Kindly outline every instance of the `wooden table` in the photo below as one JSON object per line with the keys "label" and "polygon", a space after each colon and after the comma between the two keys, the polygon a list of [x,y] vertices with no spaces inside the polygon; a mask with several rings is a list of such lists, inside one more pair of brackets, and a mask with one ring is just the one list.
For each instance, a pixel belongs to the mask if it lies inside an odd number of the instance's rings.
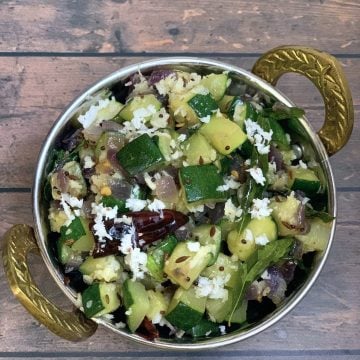
{"label": "wooden table", "polygon": [[[249,69],[261,53],[280,44],[306,44],[334,54],[342,63],[350,83],[357,117],[360,109],[360,3],[354,0],[254,1],[213,1],[209,0],[187,1],[147,1],[133,0],[79,1],[31,0],[15,1],[3,0],[0,5],[0,211],[2,215],[0,226],[0,238],[11,225],[17,223],[32,223],[30,192],[36,160],[42,141],[65,105],[83,89],[107,74],[125,65],[151,58],[175,55],[188,55],[214,58]],[[187,353],[163,352],[128,342],[101,327],[92,338],[80,343],[70,343],[54,336],[30,316],[11,294],[2,267],[0,271],[0,358],[73,359],[88,358],[122,359],[141,358],[154,359],[161,358],[226,359],[243,357],[249,359],[360,359],[359,277],[360,185],[359,145],[360,125],[356,121],[353,134],[348,144],[342,151],[331,158],[337,186],[339,210],[336,237],[329,259],[319,279],[306,297],[294,311],[273,327],[246,341],[217,350]],[[280,88],[306,110],[316,129],[320,127],[324,114],[321,96],[308,81],[290,74],[280,81]],[[69,303],[49,278],[41,259],[34,256],[31,260],[33,274],[45,293],[58,304]]]}

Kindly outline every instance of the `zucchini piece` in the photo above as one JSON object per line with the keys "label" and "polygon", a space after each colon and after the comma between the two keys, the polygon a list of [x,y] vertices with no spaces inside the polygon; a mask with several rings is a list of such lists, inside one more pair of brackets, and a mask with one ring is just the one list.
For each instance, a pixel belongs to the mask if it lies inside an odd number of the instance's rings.
{"label": "zucchini piece", "polygon": [[247,320],[247,312],[248,302],[247,300],[243,300],[239,307],[236,308],[230,319],[230,314],[225,315],[225,319],[228,323],[231,319],[231,323],[242,324],[246,322]]}
{"label": "zucchini piece", "polygon": [[186,332],[186,333],[194,338],[205,337],[211,337],[218,336],[221,334],[219,326],[220,325],[209,320],[203,318],[193,327],[187,331]]}
{"label": "zucchini piece", "polygon": [[321,184],[319,179],[313,170],[306,168],[307,169],[301,168],[290,168],[288,171],[288,187],[293,190],[299,190],[303,191],[306,195],[311,196],[315,194],[320,190]]}
{"label": "zucchini piece", "polygon": [[82,294],[82,302],[84,310],[85,315],[89,318],[94,317],[98,317],[102,315],[110,313],[116,310],[121,304],[118,296],[119,292],[119,285],[111,283],[94,283],[84,290]]}
{"label": "zucchini piece", "polygon": [[138,282],[127,279],[123,285],[123,299],[125,307],[127,311],[127,323],[131,332],[135,332],[142,322],[148,312],[150,307],[150,303],[147,292],[144,285]]}
{"label": "zucchini piece", "polygon": [[227,114],[229,109],[232,102],[235,97],[235,96],[228,95],[224,95],[222,99],[219,101],[218,102],[219,108],[221,112]]}
{"label": "zucchini piece", "polygon": [[206,202],[216,201],[218,202],[227,200],[227,193],[216,189],[223,184],[223,179],[216,166],[212,164],[206,165],[188,166],[179,169],[179,176],[181,185],[188,203],[199,202],[205,203]]}
{"label": "zucchini piece", "polygon": [[280,150],[284,150],[286,151],[291,149],[290,147],[290,143],[287,137],[285,132],[282,127],[277,120],[274,119],[270,117],[268,119],[270,126],[270,127],[273,132],[272,137],[272,141],[276,143]]}
{"label": "zucchini piece", "polygon": [[64,226],[61,227],[60,232],[61,233],[60,238],[66,241],[66,244],[74,251],[83,252],[81,251],[87,252],[92,250],[95,244],[94,237],[89,227],[89,220],[83,217],[75,217],[68,227]]}
{"label": "zucchini piece", "polygon": [[301,202],[293,196],[291,195],[287,197],[277,197],[277,201],[272,200],[269,206],[273,209],[272,214],[271,214],[277,225],[278,231],[278,236],[293,236],[301,233],[301,229],[299,229],[299,221],[298,217],[299,207],[301,206]]}
{"label": "zucchini piece", "polygon": [[228,119],[222,114],[216,114],[212,115],[210,121],[200,127],[199,131],[220,154],[226,155],[232,152],[241,145],[247,140],[247,136],[237,124],[232,121]]}
{"label": "zucchini piece", "polygon": [[217,156],[217,152],[208,142],[205,137],[198,132],[196,132],[187,140],[183,144],[183,149],[184,147],[183,153],[186,158],[187,163],[190,165],[203,165],[211,163],[215,161]]}
{"label": "zucchini piece", "polygon": [[170,94],[169,99],[169,109],[172,116],[179,125],[180,126],[186,125],[190,127],[199,123],[198,117],[190,105],[189,107],[188,101],[194,96],[194,93],[190,91],[183,95],[177,94]]}
{"label": "zucchini piece", "polygon": [[238,97],[235,97],[229,107],[228,114],[228,115],[242,130],[244,127],[244,122],[246,119],[250,119],[254,121],[257,119],[257,113],[255,109],[251,104],[251,103],[246,101],[242,101],[242,99]]}
{"label": "zucchini piece", "polygon": [[146,312],[146,317],[151,321],[154,323],[158,323],[161,319],[162,315],[165,314],[167,309],[169,305],[169,301],[162,293],[152,290],[148,290],[147,292],[149,300],[149,308],[147,314]]}
{"label": "zucchini piece", "polygon": [[171,255],[165,262],[164,271],[172,282],[179,285],[185,289],[189,289],[192,284],[206,267],[212,258],[212,248],[210,245],[200,246],[199,250],[195,252],[190,250],[186,242],[179,242],[176,246]]}
{"label": "zucchini piece", "polygon": [[210,245],[211,249],[212,257],[207,266],[213,265],[216,261],[218,257],[220,251],[221,239],[221,230],[219,226],[207,224],[203,224],[194,228],[192,231],[192,237],[194,241],[198,241],[202,246]]}
{"label": "zucchini piece", "polygon": [[314,218],[310,220],[310,230],[307,234],[303,235],[295,235],[295,238],[299,240],[303,245],[303,249],[304,253],[314,251],[324,251],[329,240],[331,231],[332,223],[330,222],[326,223],[319,218]]}
{"label": "zucchini piece", "polygon": [[224,321],[227,316],[228,315],[229,315],[232,309],[233,299],[233,293],[231,289],[229,289],[228,292],[228,296],[227,300],[223,301],[220,300],[222,299],[207,299],[206,304],[206,310],[211,320],[220,323]]}
{"label": "zucchini piece", "polygon": [[164,275],[163,271],[165,260],[165,258],[169,257],[175,248],[178,241],[174,235],[170,235],[166,238],[162,242],[152,249],[148,250],[147,263],[147,268],[151,276],[160,282],[164,281]]}
{"label": "zucchini piece", "polygon": [[81,264],[79,268],[80,272],[84,275],[90,276],[94,280],[109,282],[115,281],[119,279],[122,271],[122,268],[120,263],[114,255],[109,255],[102,257],[98,258],[94,258],[91,256],[87,257],[85,261]]}
{"label": "zucchini piece", "polygon": [[57,241],[57,252],[58,258],[61,264],[66,264],[72,259],[77,256],[76,255],[75,253],[68,244],[68,240],[61,238]]}
{"label": "zucchini piece", "polygon": [[195,290],[194,286],[186,290],[185,290],[180,287],[176,291],[169,305],[167,312],[165,316],[166,320],[176,327],[185,331],[190,329],[199,323],[202,318],[205,311],[206,297],[196,297]]}
{"label": "zucchini piece", "polygon": [[192,98],[188,100],[188,104],[194,111],[199,118],[204,118],[211,115],[214,112],[218,109],[218,106],[216,102],[212,97],[210,94],[203,95],[201,94],[195,94]]}
{"label": "zucchini piece", "polygon": [[125,105],[119,113],[119,116],[126,121],[130,121],[133,119],[135,111],[140,109],[147,108],[150,106],[154,107],[156,111],[159,111],[161,107],[161,102],[152,94],[148,94],[140,96],[136,96],[133,98],[127,103]]}
{"label": "zucchini piece", "polygon": [[224,253],[219,253],[218,257],[216,261],[213,265],[207,267],[201,272],[201,276],[208,277],[206,278],[212,279],[218,276],[225,276],[230,275],[229,279],[225,285],[226,288],[233,288],[237,281],[238,271],[239,265],[238,261],[233,261],[229,256],[222,254]]}
{"label": "zucchini piece", "polygon": [[165,160],[161,152],[158,147],[148,134],[143,134],[132,141],[123,147],[117,154],[117,159],[124,170],[128,172],[132,176],[147,171],[153,170],[164,163]]}
{"label": "zucchini piece", "polygon": [[217,103],[219,101],[223,98],[227,88],[229,79],[228,74],[225,73],[217,74],[212,73],[204,77],[203,78],[200,83],[202,85],[208,89],[211,95]]}

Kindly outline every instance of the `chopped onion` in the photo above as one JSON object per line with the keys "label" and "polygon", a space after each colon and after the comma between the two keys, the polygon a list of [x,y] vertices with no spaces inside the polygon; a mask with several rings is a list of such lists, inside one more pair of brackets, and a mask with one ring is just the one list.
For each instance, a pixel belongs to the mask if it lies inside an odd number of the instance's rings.
{"label": "chopped onion", "polygon": [[169,176],[165,175],[167,176],[163,176],[159,179],[157,179],[155,183],[156,187],[155,191],[158,199],[166,203],[175,203],[178,199],[178,190],[174,180],[173,177]]}

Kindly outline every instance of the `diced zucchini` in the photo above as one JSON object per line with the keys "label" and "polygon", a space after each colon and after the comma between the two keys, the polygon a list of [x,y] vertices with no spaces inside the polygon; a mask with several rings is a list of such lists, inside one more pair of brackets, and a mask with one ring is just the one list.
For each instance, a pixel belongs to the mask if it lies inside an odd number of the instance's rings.
{"label": "diced zucchini", "polygon": [[220,101],[223,97],[228,86],[229,79],[228,74],[224,73],[220,74],[214,74],[214,73],[206,76],[201,80],[200,84],[207,88],[210,92],[215,101]]}
{"label": "diced zucchini", "polygon": [[188,166],[179,169],[179,176],[181,185],[188,203],[198,202],[225,201],[227,198],[227,193],[216,189],[223,184],[223,179],[215,165],[210,164],[206,165]]}
{"label": "diced zucchini", "polygon": [[127,279],[123,285],[123,299],[127,314],[127,323],[131,332],[135,332],[142,322],[149,310],[150,304],[147,292],[144,285],[139,282],[137,282]]}
{"label": "diced zucchini", "polygon": [[321,186],[320,180],[319,179],[313,170],[306,168],[307,169],[301,168],[293,168],[293,167],[288,170],[288,187],[293,190],[299,190],[303,191],[306,195],[310,196],[318,192]]}
{"label": "diced zucchini", "polygon": [[193,327],[187,331],[186,332],[186,333],[194,338],[205,337],[212,337],[217,336],[221,334],[219,326],[219,324],[213,322],[203,318]]}
{"label": "diced zucchini", "polygon": [[284,150],[290,150],[290,144],[285,132],[282,127],[277,120],[273,119],[274,118],[269,118],[268,120],[272,131],[273,131],[272,137],[272,141],[275,142],[279,149]]}
{"label": "diced zucchini", "polygon": [[146,312],[146,317],[151,321],[157,323],[160,321],[162,315],[164,315],[169,305],[169,301],[162,293],[155,291],[151,290],[148,290],[147,292],[149,300],[149,308],[147,314]]}
{"label": "diced zucchini", "polygon": [[224,155],[229,154],[241,145],[247,138],[247,136],[238,125],[221,114],[215,114],[211,116],[210,121],[200,127],[199,131],[210,143],[218,152]]}
{"label": "diced zucchini", "polygon": [[214,112],[218,109],[218,106],[216,102],[212,97],[210,94],[203,95],[201,94],[195,94],[192,98],[188,100],[188,104],[194,111],[199,118],[204,118],[211,115]]}
{"label": "diced zucchini", "polygon": [[216,261],[213,265],[207,267],[201,272],[201,276],[208,277],[206,278],[212,279],[218,276],[225,276],[230,275],[229,279],[224,286],[227,288],[233,288],[237,282],[238,270],[239,265],[238,261],[233,261],[229,256],[222,254],[224,253],[219,253],[218,257]]}
{"label": "diced zucchini", "polygon": [[68,240],[61,238],[57,241],[57,250],[58,258],[61,264],[66,264],[77,255],[71,248],[68,244],[67,245]]}
{"label": "diced zucchini", "polygon": [[227,242],[230,252],[235,255],[241,260],[246,261],[256,250],[256,238],[265,235],[268,241],[274,241],[277,237],[277,227],[275,223],[270,216],[259,219],[252,219],[247,225],[240,235],[237,230],[232,230],[228,235]]}
{"label": "diced zucchini", "polygon": [[225,320],[228,321],[232,320],[231,321],[231,323],[241,324],[246,322],[247,318],[247,310],[248,302],[247,300],[243,300],[239,307],[237,307],[235,311],[231,317],[231,320],[229,312],[225,317]]}
{"label": "diced zucchini", "polygon": [[87,257],[85,261],[80,265],[79,269],[82,274],[89,276],[94,280],[109,282],[115,281],[119,279],[121,274],[122,270],[120,263],[114,255],[110,255],[98,258],[94,258],[91,256]]}
{"label": "diced zucchini", "polygon": [[183,144],[183,153],[186,158],[187,163],[190,165],[203,165],[211,163],[215,161],[217,156],[217,152],[209,143],[204,136],[197,132],[196,132],[187,140]]}
{"label": "diced zucchini", "polygon": [[244,128],[244,123],[246,119],[250,119],[254,121],[255,121],[257,117],[257,113],[253,106],[252,106],[250,102],[244,101],[242,101],[239,97],[235,97],[229,107],[228,114],[231,119],[242,129]]}
{"label": "diced zucchini", "polygon": [[277,225],[278,231],[279,236],[293,236],[302,232],[299,228],[299,207],[301,206],[301,202],[292,195],[291,195],[287,197],[278,197],[270,202],[270,206],[273,210],[272,212],[272,216],[275,221]]}
{"label": "diced zucchini", "polygon": [[310,230],[307,234],[303,235],[298,235],[300,234],[294,235],[296,239],[300,240],[303,245],[303,249],[304,253],[314,251],[323,251],[326,247],[329,240],[332,224],[331,222],[326,223],[319,218],[316,217],[310,220]]}
{"label": "diced zucchini", "polygon": [[199,242],[202,246],[209,245],[211,246],[212,259],[209,261],[208,266],[213,265],[215,263],[220,251],[221,239],[221,231],[220,227],[213,225],[208,224],[204,224],[196,227],[192,230],[192,237],[194,240]]}
{"label": "diced zucchini", "polygon": [[200,246],[199,250],[195,252],[191,251],[188,247],[187,242],[179,242],[176,246],[171,255],[165,262],[164,271],[172,282],[179,285],[185,289],[189,289],[192,284],[208,264],[212,257],[212,248],[210,245],[204,246]]}
{"label": "diced zucchini", "polygon": [[92,250],[95,244],[94,237],[89,227],[89,220],[83,217],[76,217],[71,223],[68,227],[63,226],[60,230],[62,239],[66,240],[66,244],[74,251],[83,252],[81,251],[87,252]]}
{"label": "diced zucchini", "polygon": [[159,111],[161,107],[161,104],[159,100],[158,101],[154,94],[145,94],[147,95],[136,96],[129,101],[122,109],[119,114],[120,117],[126,121],[130,121],[133,119],[135,111],[140,109],[147,108],[152,105],[156,111]]}
{"label": "diced zucchini", "polygon": [[169,257],[173,251],[177,243],[177,239],[174,235],[170,235],[154,248],[148,251],[147,262],[147,268],[152,277],[161,282],[164,281],[164,275],[163,270],[164,266],[165,258]]}
{"label": "diced zucchini", "polygon": [[227,114],[229,109],[232,102],[235,97],[236,96],[228,95],[224,95],[222,99],[219,101],[218,102],[219,108],[221,112]]}
{"label": "diced zucchini", "polygon": [[94,317],[98,317],[102,315],[110,313],[116,310],[120,306],[119,291],[119,285],[111,283],[94,283],[84,290],[82,294],[82,302],[84,310],[85,315],[89,318]]}
{"label": "diced zucchini", "polygon": [[183,95],[177,94],[170,94],[169,99],[169,109],[171,114],[179,125],[184,126],[182,125],[192,126],[200,122],[195,112],[192,108],[187,102],[195,95],[191,91]]}
{"label": "diced zucchini", "polygon": [[143,134],[126,145],[117,153],[117,158],[119,162],[123,169],[129,173],[129,175],[133,176],[140,173],[153,170],[159,166],[164,163],[165,160],[161,152],[158,147],[148,134]]}
{"label": "diced zucchini", "polygon": [[199,323],[202,318],[205,311],[206,297],[196,297],[194,286],[186,290],[179,288],[177,289],[171,301],[166,314],[165,317],[170,323],[178,328],[186,331],[190,329]]}
{"label": "diced zucchini", "polygon": [[233,303],[233,295],[232,290],[228,290],[228,297],[224,302],[220,299],[207,299],[206,304],[206,310],[208,314],[210,319],[219,323],[223,322],[229,313],[231,312]]}

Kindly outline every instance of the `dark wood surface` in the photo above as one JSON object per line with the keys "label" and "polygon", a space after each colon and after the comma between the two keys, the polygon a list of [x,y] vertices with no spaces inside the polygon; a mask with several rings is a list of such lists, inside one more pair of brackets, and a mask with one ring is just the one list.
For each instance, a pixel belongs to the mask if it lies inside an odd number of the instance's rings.
{"label": "dark wood surface", "polygon": [[[11,294],[1,266],[0,269],[0,358],[24,358],[30,356],[35,359],[69,358],[76,359],[86,358],[125,359],[141,358],[154,359],[162,358],[177,359],[189,358],[214,359],[244,358],[249,359],[360,359],[360,286],[359,275],[360,241],[359,237],[360,223],[360,126],[357,121],[360,111],[360,3],[356,1],[335,0],[303,1],[210,1],[142,1],[138,0],[88,1],[10,1],[2,0],[0,4],[0,210],[1,214],[0,237],[15,223],[32,223],[30,190],[37,156],[42,142],[51,126],[67,104],[84,89],[103,76],[125,65],[160,56],[191,55],[210,57],[250,69],[258,56],[273,47],[283,44],[304,44],[335,54],[343,65],[351,87],[355,108],[355,125],[352,137],[343,150],[331,158],[338,194],[338,224],[333,248],[319,279],[304,300],[287,316],[277,324],[255,337],[227,347],[206,352],[190,352],[186,354],[159,351],[129,342],[102,328],[91,338],[81,343],[70,343],[53,335],[30,316]],[[324,114],[321,96],[308,81],[293,75],[286,75],[279,83],[279,87],[299,105],[304,107],[316,130],[320,128]],[[43,291],[58,305],[69,307],[69,303],[50,278],[40,258],[33,256],[29,258],[32,273]]]}

